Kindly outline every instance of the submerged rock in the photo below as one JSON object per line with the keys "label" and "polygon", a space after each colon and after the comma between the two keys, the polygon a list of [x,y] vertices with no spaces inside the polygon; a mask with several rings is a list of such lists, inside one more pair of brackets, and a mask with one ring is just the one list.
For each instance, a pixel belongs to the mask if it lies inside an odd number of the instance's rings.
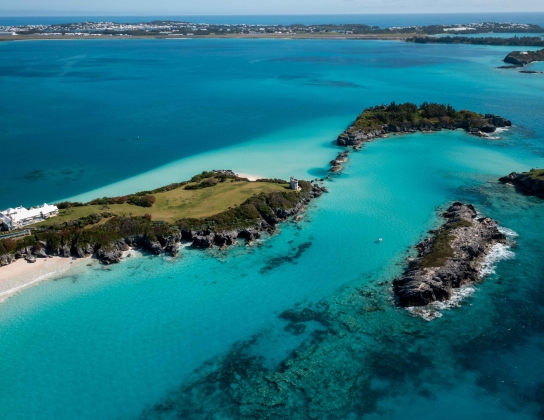
{"label": "submerged rock", "polygon": [[439,229],[433,232],[433,236],[426,239],[417,245],[418,257],[410,263],[409,267],[402,276],[393,282],[393,288],[400,306],[423,306],[435,301],[441,301],[448,300],[452,295],[452,289],[460,287],[468,283],[479,281],[481,277],[481,270],[484,259],[494,244],[506,242],[506,237],[498,230],[496,221],[486,217],[478,218],[475,208],[470,204],[455,202],[443,215],[447,220]]}

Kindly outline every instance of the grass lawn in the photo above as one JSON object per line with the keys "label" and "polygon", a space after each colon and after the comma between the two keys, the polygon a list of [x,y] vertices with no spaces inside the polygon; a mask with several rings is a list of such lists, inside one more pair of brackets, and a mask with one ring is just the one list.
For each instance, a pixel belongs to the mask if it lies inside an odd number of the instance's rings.
{"label": "grass lawn", "polygon": [[209,188],[194,190],[186,190],[182,187],[170,191],[153,194],[156,198],[156,203],[151,207],[142,207],[129,204],[110,204],[107,209],[102,205],[91,205],[60,210],[59,215],[48,220],[33,225],[31,227],[46,226],[80,218],[94,213],[111,212],[116,215],[131,214],[135,216],[152,215],[152,220],[172,223],[179,219],[188,217],[197,218],[211,216],[226,210],[230,207],[240,204],[253,195],[263,192],[284,191],[289,188],[288,184],[280,184],[261,182],[250,182],[242,181],[234,182],[228,181]]}

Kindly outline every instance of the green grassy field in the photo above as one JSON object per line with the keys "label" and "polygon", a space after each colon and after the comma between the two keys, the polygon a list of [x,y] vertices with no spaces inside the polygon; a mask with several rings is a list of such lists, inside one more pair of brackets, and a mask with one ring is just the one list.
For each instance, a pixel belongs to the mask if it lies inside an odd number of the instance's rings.
{"label": "green grassy field", "polygon": [[544,169],[536,169],[526,173],[533,178],[543,181],[544,181]]}
{"label": "green grassy field", "polygon": [[[130,204],[90,205],[59,210],[59,215],[48,220],[32,225],[32,227],[47,226],[71,220],[75,220],[92,214],[108,211],[116,215],[124,215],[142,216],[146,214],[151,214],[153,220],[172,223],[182,218],[200,218],[214,215],[240,204],[248,198],[255,194],[277,191],[284,191],[288,188],[288,184],[279,184],[263,182],[254,182],[238,181],[234,182],[226,181],[213,187],[195,190],[186,190],[182,187],[170,191],[152,194],[156,197],[156,203],[151,207],[142,207]],[[103,219],[100,223],[105,223],[108,219]]]}

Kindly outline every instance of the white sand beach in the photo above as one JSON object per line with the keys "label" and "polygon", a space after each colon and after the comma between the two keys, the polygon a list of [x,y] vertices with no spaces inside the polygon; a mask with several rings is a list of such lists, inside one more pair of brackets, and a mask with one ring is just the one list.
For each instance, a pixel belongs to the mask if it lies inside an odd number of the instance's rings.
{"label": "white sand beach", "polygon": [[52,258],[37,259],[35,263],[29,263],[23,259],[20,259],[7,266],[0,267],[0,303],[22,290],[35,285],[44,280],[55,278],[83,262],[88,262],[91,257],[75,260],[71,258],[52,257]]}
{"label": "white sand beach", "polygon": [[258,179],[265,178],[267,177],[264,177],[256,175],[243,173],[236,173],[239,177],[243,178],[247,178],[250,181],[255,181]]}

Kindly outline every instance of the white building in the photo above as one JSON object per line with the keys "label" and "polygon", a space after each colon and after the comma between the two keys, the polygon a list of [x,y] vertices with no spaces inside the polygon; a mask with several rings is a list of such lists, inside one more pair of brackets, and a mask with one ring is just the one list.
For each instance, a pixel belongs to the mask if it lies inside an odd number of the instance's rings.
{"label": "white building", "polygon": [[298,181],[298,180],[293,177],[291,177],[290,180],[290,188],[297,191],[301,189],[299,186]]}
{"label": "white building", "polygon": [[30,224],[36,223],[57,215],[58,213],[58,208],[54,205],[49,205],[44,203],[44,206],[27,209],[21,206],[16,208],[8,208],[7,210],[0,212],[0,224],[3,224],[7,226],[8,230],[18,229]]}

